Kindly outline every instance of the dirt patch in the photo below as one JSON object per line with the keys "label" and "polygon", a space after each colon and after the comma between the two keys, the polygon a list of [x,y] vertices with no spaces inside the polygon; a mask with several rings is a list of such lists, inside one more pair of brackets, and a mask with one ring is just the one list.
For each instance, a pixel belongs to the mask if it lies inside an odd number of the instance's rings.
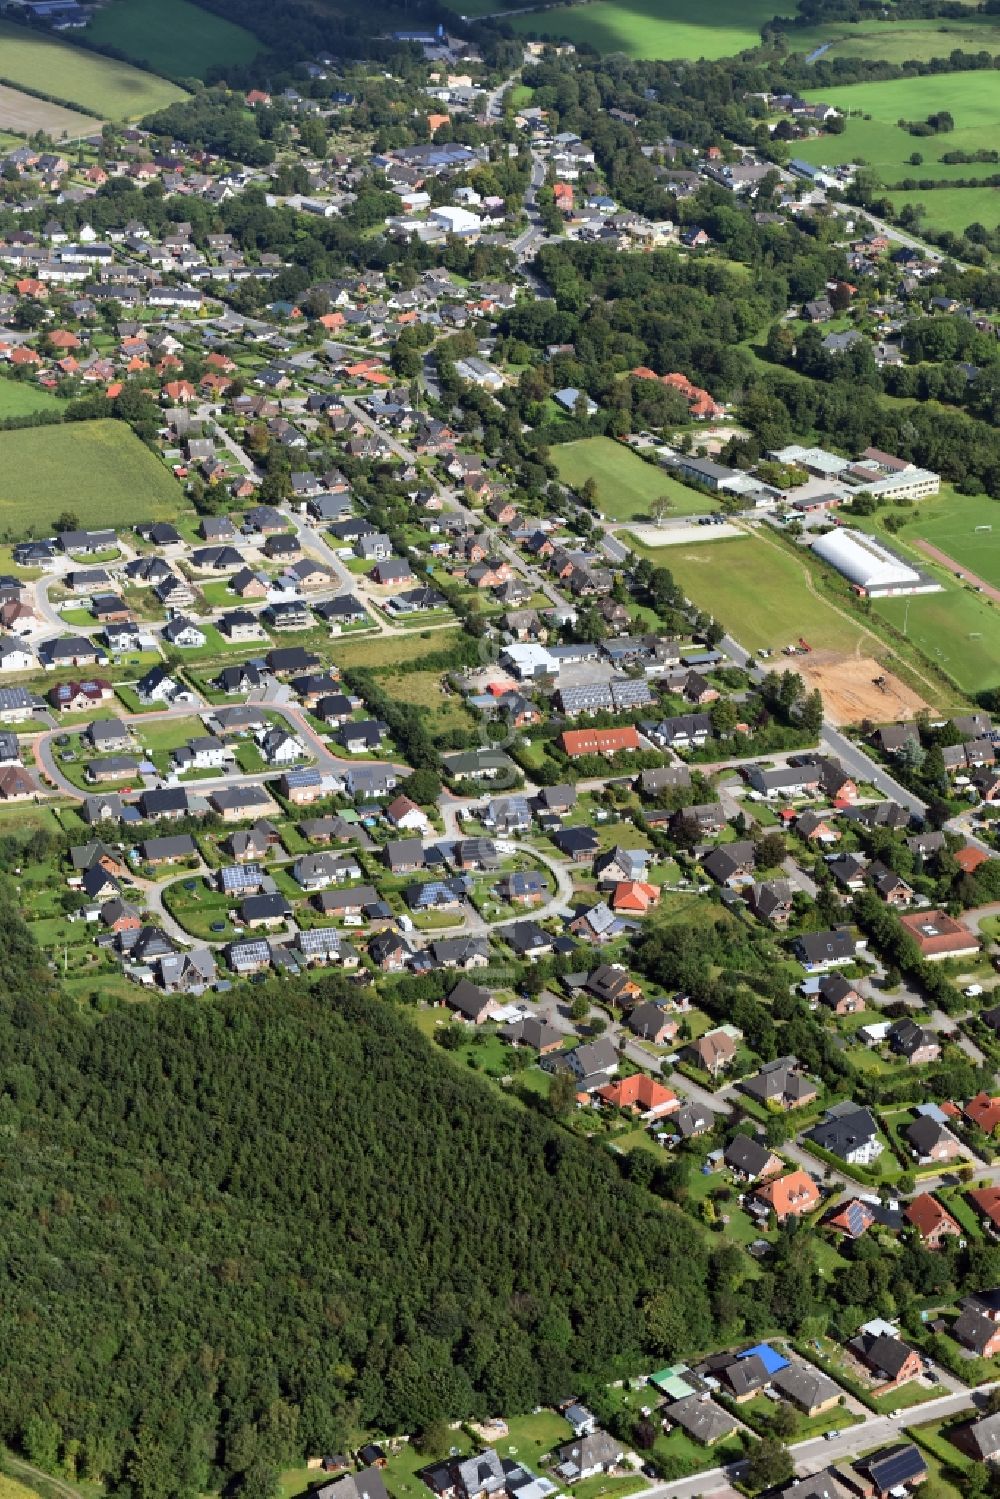
{"label": "dirt patch", "polygon": [[[858,723],[866,718],[882,723],[911,717],[929,705],[924,699],[871,657],[846,656],[832,652],[814,651],[807,656],[797,655],[792,665],[803,677],[810,689],[818,688],[822,695],[827,716],[835,724]],[[884,690],[875,685],[875,678],[883,679]]]}
{"label": "dirt patch", "polygon": [[926,540],[918,539],[915,543],[916,547],[956,577],[969,583],[985,596],[996,602],[1000,602],[1000,590],[964,567],[936,546]]}
{"label": "dirt patch", "polygon": [[40,131],[52,136],[54,140],[73,139],[99,133],[103,123],[93,117],[35,97],[7,85],[0,84],[0,130],[31,136]]}

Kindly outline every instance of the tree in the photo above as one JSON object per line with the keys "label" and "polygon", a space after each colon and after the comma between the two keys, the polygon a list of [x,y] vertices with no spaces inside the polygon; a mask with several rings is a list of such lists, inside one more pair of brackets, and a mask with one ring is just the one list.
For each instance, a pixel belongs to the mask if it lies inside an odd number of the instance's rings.
{"label": "tree", "polygon": [[549,1110],[554,1117],[561,1117],[568,1113],[573,1106],[576,1095],[576,1083],[571,1073],[567,1071],[561,1071],[554,1074],[549,1090],[548,1099]]}
{"label": "tree", "polygon": [[400,789],[402,793],[420,805],[434,804],[441,793],[442,785],[440,777],[431,769],[425,768],[413,771],[402,783]]}
{"label": "tree", "polygon": [[588,1017],[591,1007],[591,1002],[585,993],[579,992],[574,998],[570,1006],[570,1017],[576,1023],[580,1023]]}
{"label": "tree", "polygon": [[53,530],[58,533],[72,531],[80,530],[80,521],[78,516],[74,511],[64,510],[53,522]]}
{"label": "tree", "polygon": [[650,514],[653,521],[658,524],[668,516],[674,508],[674,503],[671,497],[663,494],[652,501],[650,507]]}
{"label": "tree", "polygon": [[788,1450],[778,1438],[769,1435],[762,1438],[759,1444],[752,1450],[745,1473],[747,1485],[755,1492],[787,1483],[794,1474],[793,1460]]}

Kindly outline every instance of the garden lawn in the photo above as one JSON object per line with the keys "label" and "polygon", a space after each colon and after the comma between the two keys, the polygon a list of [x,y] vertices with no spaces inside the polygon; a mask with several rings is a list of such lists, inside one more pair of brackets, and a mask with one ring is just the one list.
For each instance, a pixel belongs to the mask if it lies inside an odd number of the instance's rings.
{"label": "garden lawn", "polygon": [[186,502],[181,488],[158,459],[143,444],[124,422],[111,419],[0,432],[0,536],[7,540],[51,533],[54,520],[64,511],[73,512],[82,528],[129,527],[142,520],[174,520]]}
{"label": "garden lawn", "polygon": [[0,72],[9,83],[46,94],[72,105],[78,105],[103,119],[119,120],[138,117],[170,105],[185,96],[183,90],[165,80],[140,70],[127,63],[107,58],[70,45],[49,35],[4,21],[0,25]]}
{"label": "garden lawn", "polygon": [[262,45],[249,31],[184,0],[114,0],[110,5],[96,11],[85,33],[87,39],[101,46],[113,46],[139,66],[155,68],[176,78],[201,77],[215,64],[243,65],[250,62],[262,49]]}
{"label": "garden lawn", "polygon": [[973,11],[958,19],[944,19],[892,21],[866,20],[857,23],[831,22],[802,29],[790,28],[784,35],[790,49],[807,55],[826,44],[825,59],[858,58],[881,62],[898,63],[945,57],[956,47],[968,52],[986,48],[994,53],[1000,50],[1000,24],[993,18]]}
{"label": "garden lawn", "polygon": [[682,484],[655,465],[648,463],[622,444],[604,436],[551,446],[550,453],[562,481],[578,491],[589,478],[593,478],[597,489],[597,507],[605,516],[622,521],[650,521],[650,506],[656,499],[664,497],[671,501],[671,515],[710,513],[718,507],[714,499]]}
{"label": "garden lawn", "polygon": [[709,0],[700,6],[692,0],[598,0],[591,4],[570,6],[538,14],[508,15],[506,21],[516,32],[564,38],[576,43],[585,42],[602,54],[621,52],[640,58],[716,58],[728,56],[760,44],[760,26],[774,15],[773,0]]}
{"label": "garden lawn", "polygon": [[669,569],[692,603],[716,617],[746,649],[779,649],[805,636],[813,647],[849,653],[863,636],[857,627],[809,589],[807,570],[795,557],[760,539],[750,536],[688,547],[677,545],[655,555],[658,562]]}

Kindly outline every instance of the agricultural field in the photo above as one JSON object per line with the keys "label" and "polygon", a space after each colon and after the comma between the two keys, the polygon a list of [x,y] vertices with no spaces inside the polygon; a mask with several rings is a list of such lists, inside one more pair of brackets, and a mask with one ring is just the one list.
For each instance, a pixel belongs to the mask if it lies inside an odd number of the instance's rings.
{"label": "agricultural field", "polygon": [[203,77],[208,69],[217,64],[243,65],[251,61],[262,49],[261,43],[249,31],[184,0],[115,0],[96,12],[85,33],[88,39],[101,45],[112,45],[139,66],[152,67],[178,78]]}
{"label": "agricultural field", "polygon": [[748,650],[779,649],[805,636],[813,647],[846,653],[853,651],[862,637],[861,630],[810,589],[807,569],[779,547],[750,536],[688,547],[676,546],[650,553],[662,566],[667,566],[688,597],[700,608],[712,613]]}
{"label": "agricultural field", "polygon": [[508,24],[518,32],[564,38],[575,43],[585,42],[602,54],[622,52],[637,58],[717,58],[729,56],[760,44],[760,26],[774,16],[774,0],[709,0],[701,7],[692,6],[689,0],[596,0],[592,3],[566,6],[556,10],[505,17]]}
{"label": "agricultural field", "polygon": [[0,536],[5,540],[48,534],[61,511],[72,511],[82,527],[128,526],[145,519],[173,520],[186,502],[181,489],[166,469],[122,421],[105,420],[53,426],[26,428],[0,433]]}
{"label": "agricultural field", "polygon": [[[827,100],[848,114],[845,132],[796,143],[795,154],[809,163],[833,165],[860,160],[873,167],[888,188],[910,177],[946,182],[958,179],[984,178],[997,173],[996,164],[943,164],[940,156],[953,150],[975,151],[1000,131],[1000,93],[990,72],[962,73],[960,87],[952,74],[861,84],[810,92],[810,98]],[[920,201],[927,207],[927,224],[958,230],[986,214],[996,223],[995,189],[957,188],[894,193],[893,202]],[[955,130],[934,136],[914,137],[897,123],[901,120],[921,120],[938,111],[949,110],[955,119]],[[920,165],[909,165],[908,158],[916,151],[923,159]]]}
{"label": "agricultural field", "polygon": [[58,413],[62,408],[62,403],[53,395],[39,386],[28,382],[0,378],[0,419],[25,416],[39,412],[49,412]]}
{"label": "agricultural field", "polygon": [[125,63],[91,53],[44,34],[5,21],[0,24],[0,73],[9,84],[42,91],[93,112],[103,119],[120,120],[134,118],[165,107],[186,95],[174,85]]}
{"label": "agricultural field", "polygon": [[1000,20],[971,10],[969,15],[957,20],[938,18],[929,20],[833,22],[801,29],[791,28],[784,35],[790,50],[810,55],[821,46],[826,49],[822,56],[828,61],[844,58],[857,58],[896,63],[946,57],[956,48],[971,52],[986,49],[993,53],[1000,51]]}
{"label": "agricultural field", "polygon": [[593,478],[597,487],[597,509],[606,516],[620,521],[647,521],[651,519],[650,508],[655,500],[666,497],[671,503],[671,515],[710,513],[717,508],[717,501],[682,484],[619,443],[604,436],[553,446],[550,451],[562,482],[579,490],[588,478]]}
{"label": "agricultural field", "polygon": [[93,132],[95,122],[91,117],[38,98],[7,85],[0,85],[0,131],[4,132],[4,146],[21,144],[19,136],[32,135],[42,130],[56,140],[73,139]]}
{"label": "agricultural field", "polygon": [[951,231],[961,234],[971,224],[978,223],[991,230],[1000,225],[1000,190],[985,187],[948,188],[931,190],[894,191],[886,195],[897,211],[907,205],[920,205],[925,210],[920,221],[930,229]]}

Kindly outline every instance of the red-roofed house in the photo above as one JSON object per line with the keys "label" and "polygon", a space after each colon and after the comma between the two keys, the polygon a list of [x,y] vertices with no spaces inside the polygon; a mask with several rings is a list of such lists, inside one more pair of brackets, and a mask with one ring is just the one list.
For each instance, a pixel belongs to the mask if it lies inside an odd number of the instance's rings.
{"label": "red-roofed house", "polygon": [[959,1224],[930,1193],[921,1193],[910,1202],[904,1212],[905,1220],[916,1228],[926,1248],[930,1250],[942,1249],[946,1238],[960,1236],[962,1231]]}
{"label": "red-roofed house", "polygon": [[597,1095],[606,1105],[629,1110],[645,1119],[658,1118],[676,1111],[680,1106],[680,1099],[671,1089],[645,1074],[639,1073],[606,1085],[597,1090]]}
{"label": "red-roofed house", "polygon": [[788,1218],[801,1216],[810,1213],[819,1205],[820,1199],[819,1189],[805,1170],[798,1169],[785,1176],[757,1187],[751,1195],[753,1204],[759,1211],[774,1212],[780,1224]]}
{"label": "red-roofed house", "polygon": [[568,757],[575,758],[587,755],[611,755],[625,751],[637,751],[640,747],[639,733],[633,725],[620,728],[592,729],[564,731],[560,736],[561,745]]}
{"label": "red-roofed house", "polygon": [[659,903],[660,891],[657,886],[641,881],[623,881],[616,885],[611,901],[613,911],[635,914],[643,914]]}
{"label": "red-roofed house", "polygon": [[965,1119],[988,1135],[992,1135],[993,1131],[1000,1125],[1000,1096],[988,1094],[984,1091],[969,1100],[964,1107],[963,1112]]}
{"label": "red-roofed house", "polygon": [[988,1187],[969,1191],[967,1195],[969,1201],[981,1216],[986,1219],[995,1232],[1000,1232],[1000,1187]]}

